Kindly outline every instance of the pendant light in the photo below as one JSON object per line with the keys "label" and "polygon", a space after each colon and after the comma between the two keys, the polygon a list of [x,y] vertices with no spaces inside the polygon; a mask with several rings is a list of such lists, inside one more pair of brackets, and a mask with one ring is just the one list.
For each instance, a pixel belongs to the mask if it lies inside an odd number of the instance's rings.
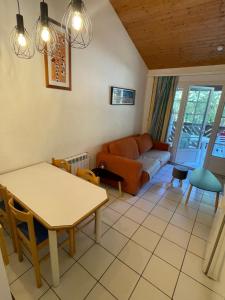
{"label": "pendant light", "polygon": [[11,33],[10,38],[10,43],[13,50],[16,55],[20,58],[29,59],[33,57],[34,55],[34,48],[31,37],[24,26],[24,22],[23,17],[20,13],[20,7],[19,0],[17,0],[18,12],[18,14],[16,14],[17,25],[16,25]]}
{"label": "pendant light", "polygon": [[37,21],[36,25],[35,42],[37,51],[41,53],[42,54],[46,54],[50,56],[53,56],[57,48],[58,40],[58,38],[56,30],[53,24],[49,18],[48,15],[48,5],[43,0],[40,4],[40,16]]}
{"label": "pendant light", "polygon": [[90,18],[87,13],[87,11],[83,0],[71,0],[67,7],[67,9],[63,17],[61,26],[66,29],[66,39],[68,43],[70,43],[71,47],[74,48],[83,49],[87,47],[90,43],[92,39],[92,26]]}

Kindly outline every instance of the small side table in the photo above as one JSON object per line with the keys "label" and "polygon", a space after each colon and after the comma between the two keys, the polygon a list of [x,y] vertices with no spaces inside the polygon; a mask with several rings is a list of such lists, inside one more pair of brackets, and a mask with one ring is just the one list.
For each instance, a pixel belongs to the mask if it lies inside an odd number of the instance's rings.
{"label": "small side table", "polygon": [[124,180],[123,177],[120,176],[104,168],[95,168],[91,171],[97,176],[101,178],[99,179],[106,179],[114,181],[118,183],[118,188],[120,196],[122,196],[122,189],[121,184]]}
{"label": "small side table", "polygon": [[188,174],[188,168],[183,166],[175,166],[173,169],[172,175],[173,177],[171,181],[171,184],[173,184],[174,179],[178,179],[179,181],[180,187],[182,187],[182,181],[186,179]]}

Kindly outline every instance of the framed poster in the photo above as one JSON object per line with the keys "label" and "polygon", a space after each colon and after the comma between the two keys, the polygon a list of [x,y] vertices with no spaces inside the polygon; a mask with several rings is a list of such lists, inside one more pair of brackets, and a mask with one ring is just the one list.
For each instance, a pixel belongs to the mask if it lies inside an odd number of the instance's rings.
{"label": "framed poster", "polygon": [[65,36],[65,27],[62,28],[60,23],[52,19],[50,19],[55,26],[56,31],[58,38],[58,43],[56,51],[54,55],[50,56],[46,54],[44,55],[45,67],[45,71],[46,87],[49,88],[68,90],[71,91],[72,87],[71,86],[71,48],[69,43],[67,43]]}
{"label": "framed poster", "polygon": [[135,99],[136,91],[131,89],[122,88],[116,87],[111,87],[111,105],[134,105],[135,103]]}

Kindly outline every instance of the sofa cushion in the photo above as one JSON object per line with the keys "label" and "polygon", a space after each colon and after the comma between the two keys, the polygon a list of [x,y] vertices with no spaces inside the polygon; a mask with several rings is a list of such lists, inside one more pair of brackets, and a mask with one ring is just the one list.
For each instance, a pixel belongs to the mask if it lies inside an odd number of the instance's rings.
{"label": "sofa cushion", "polygon": [[142,156],[137,160],[142,163],[143,167],[143,170],[147,172],[151,178],[159,169],[160,169],[161,165],[159,160],[147,158],[142,155]]}
{"label": "sofa cushion", "polygon": [[133,138],[126,138],[128,139],[123,139],[123,140],[111,143],[109,146],[110,153],[116,155],[124,157],[131,159],[135,159],[135,160],[139,157],[139,153],[137,144],[135,139]]}
{"label": "sofa cushion", "polygon": [[159,160],[161,164],[162,165],[163,165],[167,162],[169,161],[171,155],[170,152],[166,151],[156,150],[151,150],[149,151],[144,153],[142,156],[148,159],[152,159]]}
{"label": "sofa cushion", "polygon": [[153,146],[153,142],[151,136],[149,134],[145,133],[145,134],[139,136],[135,138],[137,142],[139,151],[140,154],[146,153],[145,152],[150,150]]}

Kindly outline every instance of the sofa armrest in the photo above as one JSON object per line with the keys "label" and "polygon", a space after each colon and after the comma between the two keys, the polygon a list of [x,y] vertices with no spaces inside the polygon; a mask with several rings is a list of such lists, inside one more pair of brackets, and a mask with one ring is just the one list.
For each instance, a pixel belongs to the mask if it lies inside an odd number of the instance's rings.
{"label": "sofa armrest", "polygon": [[135,160],[129,159],[124,157],[118,156],[103,152],[101,152],[97,154],[97,156],[96,161],[98,166],[100,161],[105,161],[107,169],[123,177],[125,181],[131,181],[129,180],[139,181],[142,175],[143,169],[143,167],[141,163]]}
{"label": "sofa armrest", "polygon": [[153,144],[153,149],[155,149],[163,151],[169,151],[170,144],[161,142],[154,141]]}

